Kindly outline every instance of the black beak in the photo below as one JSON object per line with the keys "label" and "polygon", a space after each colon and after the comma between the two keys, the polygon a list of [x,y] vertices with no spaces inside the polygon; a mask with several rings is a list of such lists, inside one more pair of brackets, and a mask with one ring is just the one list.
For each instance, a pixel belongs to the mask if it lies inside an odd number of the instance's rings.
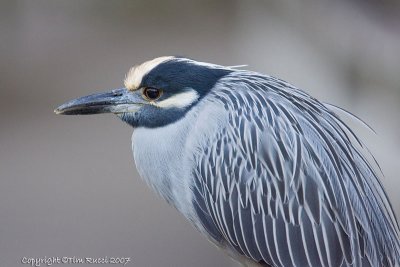
{"label": "black beak", "polygon": [[116,113],[133,112],[139,109],[143,103],[143,99],[138,96],[138,94],[133,93],[124,88],[120,89],[115,89],[110,92],[102,93],[98,93],[78,98],[65,103],[53,111],[57,114],[70,115],[86,115],[90,114],[111,113]]}

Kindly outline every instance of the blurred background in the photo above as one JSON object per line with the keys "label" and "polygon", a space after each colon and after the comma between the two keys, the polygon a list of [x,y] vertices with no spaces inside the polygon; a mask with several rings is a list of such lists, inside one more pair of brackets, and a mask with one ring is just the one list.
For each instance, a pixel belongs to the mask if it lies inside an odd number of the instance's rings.
{"label": "blurred background", "polygon": [[358,122],[349,121],[364,140],[381,165],[385,176],[383,180],[396,212],[400,216],[399,172],[400,156],[400,1],[342,0],[337,1],[319,0],[220,1],[78,0],[17,0],[0,2],[0,257],[0,266],[21,266],[21,257],[131,257],[132,261],[126,266],[238,266],[214,247],[174,210],[154,194],[138,176],[133,161],[130,141],[132,129],[111,115],[71,117],[54,115],[53,109],[67,100],[93,92],[121,87],[126,72],[131,66],[162,55],[181,55],[204,61],[227,65],[249,64],[249,69],[276,76],[295,84],[321,100],[340,106],[361,117],[378,132],[375,136]]}

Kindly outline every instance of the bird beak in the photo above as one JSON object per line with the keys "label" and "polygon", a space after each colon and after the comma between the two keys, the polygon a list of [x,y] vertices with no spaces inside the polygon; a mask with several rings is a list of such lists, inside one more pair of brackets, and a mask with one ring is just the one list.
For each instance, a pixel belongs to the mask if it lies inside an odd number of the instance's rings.
{"label": "bird beak", "polygon": [[85,115],[89,114],[112,113],[118,113],[133,112],[137,111],[144,102],[142,98],[137,94],[131,92],[124,88],[120,89],[115,89],[110,92],[102,93],[98,93],[78,98],[65,103],[53,111],[57,114],[70,115]]}

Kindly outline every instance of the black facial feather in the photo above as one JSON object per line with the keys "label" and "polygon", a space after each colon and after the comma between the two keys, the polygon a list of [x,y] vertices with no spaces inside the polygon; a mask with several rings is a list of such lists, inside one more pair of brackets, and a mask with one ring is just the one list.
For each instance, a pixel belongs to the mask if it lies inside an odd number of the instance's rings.
{"label": "black facial feather", "polygon": [[172,107],[170,108],[162,108],[152,105],[145,105],[140,110],[135,113],[125,113],[120,115],[121,119],[134,127],[145,127],[152,128],[161,127],[172,123],[180,119],[195,105],[201,100],[222,77],[232,72],[232,70],[210,66],[197,64],[189,60],[178,58],[164,62],[154,68],[143,77],[140,87],[151,87],[163,90],[163,95],[156,101],[162,101],[174,96],[187,90],[195,90],[199,96],[198,100],[190,105],[183,108]]}
{"label": "black facial feather", "polygon": [[199,65],[187,60],[184,60],[177,58],[165,62],[157,66],[142,78],[142,87],[147,87],[162,88],[165,92],[176,93],[184,90],[187,88],[191,88],[197,91],[200,97],[203,97],[215,84],[219,79],[231,72],[231,70],[222,68],[214,68],[204,65]]}

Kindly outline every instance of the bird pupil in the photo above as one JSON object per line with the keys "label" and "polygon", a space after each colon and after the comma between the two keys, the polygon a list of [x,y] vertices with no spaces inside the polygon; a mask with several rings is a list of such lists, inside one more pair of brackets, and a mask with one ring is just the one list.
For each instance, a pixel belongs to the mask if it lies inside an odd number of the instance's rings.
{"label": "bird pupil", "polygon": [[154,99],[158,98],[160,94],[159,90],[154,88],[146,88],[146,89],[145,93],[148,98],[153,100]]}

